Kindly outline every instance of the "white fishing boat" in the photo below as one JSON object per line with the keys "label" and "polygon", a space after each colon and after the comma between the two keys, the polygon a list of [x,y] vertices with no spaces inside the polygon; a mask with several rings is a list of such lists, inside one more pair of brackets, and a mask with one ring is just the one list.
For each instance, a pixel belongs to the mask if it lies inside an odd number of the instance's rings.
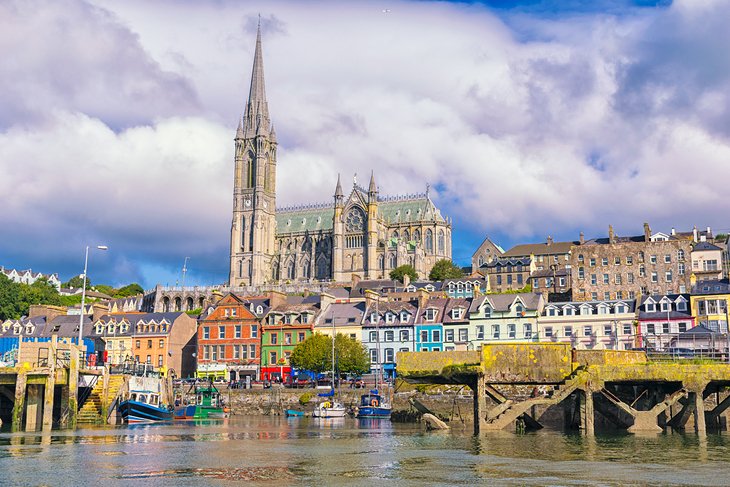
{"label": "white fishing boat", "polygon": [[318,396],[326,399],[317,405],[311,415],[316,418],[341,418],[345,416],[347,412],[347,408],[340,402],[335,399],[335,386],[336,382],[335,377],[335,336],[334,315],[332,321],[332,355],[331,359],[332,369],[332,378],[331,389],[326,393],[318,394]]}

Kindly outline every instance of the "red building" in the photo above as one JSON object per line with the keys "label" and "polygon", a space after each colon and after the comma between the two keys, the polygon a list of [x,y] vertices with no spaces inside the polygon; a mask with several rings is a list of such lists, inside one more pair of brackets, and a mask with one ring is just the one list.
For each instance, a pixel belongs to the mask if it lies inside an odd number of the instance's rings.
{"label": "red building", "polygon": [[198,335],[198,366],[197,373],[198,377],[211,376],[228,380],[244,380],[248,376],[252,380],[260,380],[261,334],[260,318],[268,312],[268,299],[244,299],[229,293],[219,301],[207,317],[199,320]]}

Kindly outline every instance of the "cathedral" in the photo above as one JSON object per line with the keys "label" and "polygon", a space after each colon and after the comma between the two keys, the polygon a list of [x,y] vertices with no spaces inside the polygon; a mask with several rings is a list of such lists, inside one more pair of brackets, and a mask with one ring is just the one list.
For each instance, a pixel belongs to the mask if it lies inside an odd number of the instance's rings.
{"label": "cathedral", "polygon": [[249,96],[235,135],[235,160],[229,284],[233,287],[303,281],[350,281],[356,277],[363,279],[387,279],[390,271],[401,265],[411,264],[422,278],[426,278],[436,261],[451,258],[451,222],[443,217],[429,197],[429,193],[386,197],[379,194],[373,174],[366,190],[354,180],[346,196],[338,175],[332,203],[276,208],[277,139],[269,114],[265,89],[260,26],[256,41]]}

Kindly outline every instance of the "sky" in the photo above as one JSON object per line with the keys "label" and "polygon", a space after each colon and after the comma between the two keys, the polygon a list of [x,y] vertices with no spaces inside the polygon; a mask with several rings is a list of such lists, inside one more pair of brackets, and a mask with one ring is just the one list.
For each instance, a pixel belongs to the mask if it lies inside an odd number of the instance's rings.
{"label": "sky", "polygon": [[278,138],[277,205],[331,201],[338,173],[348,182],[356,173],[363,181],[373,170],[381,195],[421,192],[430,184],[433,202],[453,221],[453,258],[463,266],[486,235],[506,249],[518,243],[569,240],[605,236],[610,223],[618,235],[641,235],[645,221],[657,232],[711,226],[716,233],[729,231],[726,189],[730,176],[730,46],[730,2],[718,0],[607,0],[442,2],[393,0],[341,1],[4,0],[0,2],[0,250],[0,266],[60,274],[64,280],[83,271],[84,247],[90,245],[89,276],[92,282],[118,285],[139,281],[145,288],[180,283],[182,263],[189,257],[185,285],[220,284],[227,279],[233,180],[233,137],[248,94],[258,14],[261,18],[267,98]]}

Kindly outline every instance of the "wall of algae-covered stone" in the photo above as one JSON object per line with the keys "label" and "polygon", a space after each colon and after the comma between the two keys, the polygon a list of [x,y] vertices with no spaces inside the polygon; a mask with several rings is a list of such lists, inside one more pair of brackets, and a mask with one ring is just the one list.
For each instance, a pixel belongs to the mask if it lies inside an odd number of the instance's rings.
{"label": "wall of algae-covered stone", "polygon": [[619,365],[640,364],[647,363],[647,357],[645,352],[641,351],[625,351],[603,350],[575,350],[575,361],[580,365]]}
{"label": "wall of algae-covered stone", "polygon": [[482,349],[482,366],[485,379],[490,383],[555,383],[563,381],[573,370],[571,359],[571,349],[570,344],[553,343],[547,344],[515,343],[513,344],[506,344],[484,345]]}
{"label": "wall of algae-covered stone", "polygon": [[398,352],[396,358],[398,375],[401,377],[420,377],[441,375],[448,372],[443,369],[448,369],[461,366],[476,365],[480,364],[480,355],[479,351],[449,351],[447,352]]}

